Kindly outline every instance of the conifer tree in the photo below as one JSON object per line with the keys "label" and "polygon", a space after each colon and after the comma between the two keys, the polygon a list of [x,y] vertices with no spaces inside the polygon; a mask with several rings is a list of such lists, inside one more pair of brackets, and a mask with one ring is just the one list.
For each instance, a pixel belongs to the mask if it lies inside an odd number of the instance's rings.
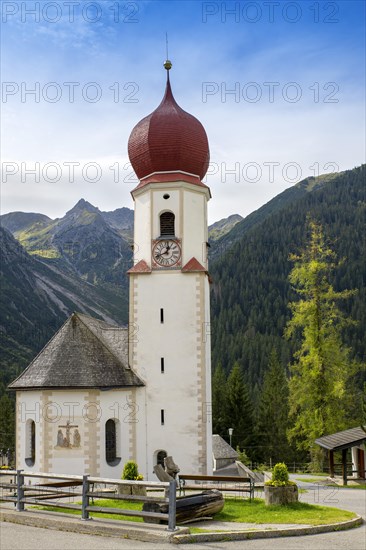
{"label": "conifer tree", "polygon": [[288,278],[301,299],[290,304],[292,315],[286,329],[286,336],[290,338],[300,332],[301,336],[301,345],[295,355],[291,370],[292,376],[289,383],[290,395],[290,413],[294,423],[287,433],[291,440],[295,440],[298,448],[310,451],[313,469],[321,468],[322,450],[314,443],[316,438],[333,433],[345,428],[346,420],[346,383],[355,368],[349,358],[349,350],[342,345],[341,334],[342,328],[351,323],[342,313],[336,303],[348,297],[354,292],[347,290],[336,293],[329,281],[329,273],[336,268],[334,252],[326,245],[322,227],[313,221],[309,221],[310,237],[307,247],[299,256],[291,256],[295,264]]}
{"label": "conifer tree", "polygon": [[235,363],[227,380],[226,389],[225,412],[225,416],[226,432],[229,428],[233,428],[232,446],[235,448],[238,444],[240,448],[245,450],[251,459],[253,455],[253,451],[252,447],[254,443],[253,412],[253,407],[248,388],[244,381],[239,364]]}
{"label": "conifer tree", "polygon": [[363,387],[363,394],[361,399],[362,403],[361,408],[361,427],[365,433],[366,431],[366,382],[364,382]]}
{"label": "conifer tree", "polygon": [[213,433],[225,437],[227,434],[225,423],[225,411],[226,389],[226,376],[221,364],[219,362],[214,371],[212,379],[212,406],[213,428]]}
{"label": "conifer tree", "polygon": [[0,449],[5,452],[9,449],[13,452],[15,445],[15,420],[14,405],[10,398],[5,394],[3,394],[0,399]]}
{"label": "conifer tree", "polygon": [[259,454],[260,460],[267,463],[271,460],[274,465],[277,462],[287,462],[292,458],[290,449],[287,438],[287,430],[289,426],[289,393],[288,382],[284,368],[280,362],[275,348],[273,348],[270,355],[268,369],[265,374],[259,405],[257,433],[261,444]]}

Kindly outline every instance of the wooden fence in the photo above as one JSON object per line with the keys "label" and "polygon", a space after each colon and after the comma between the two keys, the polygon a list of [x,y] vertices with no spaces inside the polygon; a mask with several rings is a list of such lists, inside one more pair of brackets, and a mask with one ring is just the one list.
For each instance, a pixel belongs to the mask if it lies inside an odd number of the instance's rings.
{"label": "wooden fence", "polygon": [[[174,531],[176,527],[176,482],[133,481],[94,477],[89,475],[79,476],[64,475],[35,472],[26,472],[22,470],[0,471],[0,501],[14,502],[17,511],[21,512],[25,510],[26,505],[39,505],[80,511],[81,520],[89,520],[91,512],[122,515],[164,520],[168,522],[167,531]],[[136,502],[149,502],[168,503],[168,513],[160,513],[118,508],[103,507],[91,505],[95,498],[131,501]],[[158,492],[162,492],[163,496],[151,496],[136,494],[118,494],[117,487],[125,485],[148,488]],[[62,502],[63,498],[74,501],[78,496],[82,503],[68,502]],[[36,483],[29,483],[32,479]]]}

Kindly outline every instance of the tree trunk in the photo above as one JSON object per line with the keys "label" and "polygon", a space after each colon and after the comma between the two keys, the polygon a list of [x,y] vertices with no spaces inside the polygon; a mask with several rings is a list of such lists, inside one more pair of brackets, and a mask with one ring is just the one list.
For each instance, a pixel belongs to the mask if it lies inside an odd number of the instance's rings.
{"label": "tree trunk", "polygon": [[[211,517],[215,514],[221,511],[224,506],[224,500],[221,492],[214,490],[188,496],[177,498],[176,507],[176,522],[179,523],[202,517]],[[156,502],[149,502],[143,504],[143,511],[166,513],[169,511],[169,507],[168,503],[160,504]],[[144,521],[148,523],[167,523],[167,521],[153,518],[145,517]]]}

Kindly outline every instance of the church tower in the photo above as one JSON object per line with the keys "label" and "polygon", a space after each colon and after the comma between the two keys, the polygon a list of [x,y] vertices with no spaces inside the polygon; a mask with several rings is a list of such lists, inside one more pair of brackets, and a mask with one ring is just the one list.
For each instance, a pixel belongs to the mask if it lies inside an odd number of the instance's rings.
{"label": "church tower", "polygon": [[168,60],[164,66],[168,72],[165,94],[161,103],[155,111],[140,121],[131,132],[128,145],[129,158],[140,183],[132,192],[134,203],[134,266],[130,270],[129,365],[145,385],[136,392],[136,418],[133,454],[146,478],[152,479],[154,466],[163,461],[164,456],[171,454],[183,473],[211,474],[212,469],[211,375],[209,282],[207,258],[208,227],[207,220],[207,204],[210,198],[210,190],[202,181],[207,171],[209,160],[209,148],[206,133],[201,123],[178,105],[173,96],[169,78],[171,64]]}

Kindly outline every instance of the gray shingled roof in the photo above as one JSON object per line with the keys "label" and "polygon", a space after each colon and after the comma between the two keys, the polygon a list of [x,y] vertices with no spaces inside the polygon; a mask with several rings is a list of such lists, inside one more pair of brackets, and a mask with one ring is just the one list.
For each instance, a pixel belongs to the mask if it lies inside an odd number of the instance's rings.
{"label": "gray shingled roof", "polygon": [[27,390],[39,388],[114,388],[134,386],[143,386],[144,384],[128,366],[128,330],[107,324],[108,323],[75,312],[65,323],[19,377],[9,385],[10,389],[18,389]]}
{"label": "gray shingled roof", "polygon": [[348,448],[353,446],[357,446],[366,440],[366,432],[360,427],[350,429],[346,430],[333,434],[316,439],[315,443],[326,449],[335,451]]}
{"label": "gray shingled roof", "polygon": [[237,459],[239,455],[220,435],[214,434],[212,437],[213,451],[213,455],[215,460],[220,459]]}

